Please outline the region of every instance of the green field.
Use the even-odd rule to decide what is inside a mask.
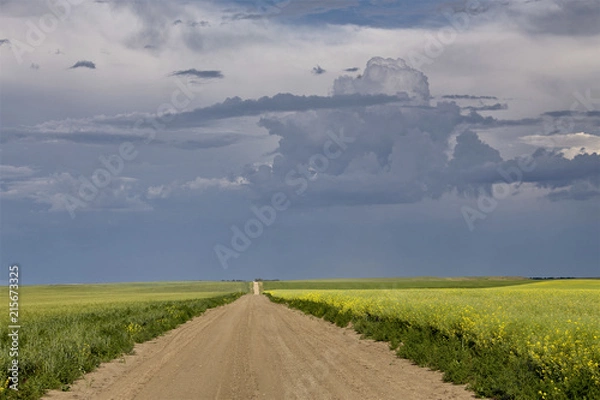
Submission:
[[[8,332],[8,309],[0,318],[0,364],[3,372],[0,376],[0,398],[37,399],[47,390],[61,388],[66,391],[72,382],[85,373],[92,370],[102,362],[110,360],[132,351],[134,344],[151,339],[202,313],[208,308],[231,302],[250,289],[249,282],[163,282],[159,283],[129,283],[111,284],[26,286],[19,289],[19,322],[21,326],[19,334],[19,392],[8,389],[7,371],[10,365],[9,350],[11,342]],[[0,296],[8,297],[7,288],[3,286]]]
[[[264,282],[266,293],[274,301],[286,304],[344,326],[351,322],[358,332],[375,339],[388,341],[401,357],[412,359],[419,364],[444,371],[446,380],[458,383],[467,383],[477,394],[498,399],[600,399],[600,280],[527,281],[511,286],[495,285],[490,278],[477,283],[465,281],[474,286],[456,287],[457,281],[446,281],[448,285],[442,289],[442,280],[434,280],[437,288],[424,289],[427,280],[408,280],[398,285],[403,289],[353,289],[348,287],[348,281],[342,281],[336,290],[334,281],[319,281],[312,290],[309,283],[290,282],[290,287],[303,287],[303,289],[276,289],[272,286],[286,287],[287,282]],[[362,288],[371,288],[374,280],[365,280]],[[476,288],[477,284],[497,287]],[[358,280],[350,283],[360,286]]]
[[[20,304],[24,317],[39,315],[47,315],[53,313],[61,313],[73,307],[79,310],[97,305],[107,306],[152,301],[171,301],[213,297],[228,293],[243,291],[248,291],[249,283],[245,282],[215,282],[190,281],[186,282],[154,282],[132,283],[95,284],[55,285],[23,286],[20,291]],[[6,296],[7,288],[3,286],[0,291],[0,296]],[[0,317],[0,322],[7,318],[9,314],[5,313]]]

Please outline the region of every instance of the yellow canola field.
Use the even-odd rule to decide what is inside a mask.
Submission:
[[[569,379],[583,375],[591,377],[590,384],[600,386],[600,280],[568,280],[543,282],[510,287],[477,289],[402,289],[380,290],[276,290],[268,292],[273,296],[288,299],[298,299],[329,304],[343,311],[349,311],[358,316],[371,316],[385,319],[389,318],[404,321],[412,326],[431,327],[438,329],[442,334],[461,337],[466,342],[482,348],[493,346],[503,346],[517,357],[528,357],[539,372],[542,381],[557,390],[568,385]],[[540,393],[540,397],[546,398],[547,393]]]

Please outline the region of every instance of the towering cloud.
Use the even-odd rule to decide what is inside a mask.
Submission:
[[[366,94],[384,94],[393,95],[403,92],[414,98],[416,104],[428,104],[430,97],[429,87],[427,77],[421,72],[414,69],[407,65],[405,61],[401,59],[396,60],[388,58],[375,57],[368,61],[365,71],[361,77],[355,77],[344,76],[337,79],[334,84],[333,90],[334,94],[351,94],[355,93]]]
[[[341,77],[334,82],[333,95],[359,94],[408,96],[410,100],[402,103],[365,105],[351,108],[329,110],[301,111],[284,116],[264,117],[260,122],[271,134],[280,138],[273,165],[249,166],[245,176],[257,192],[266,195],[274,190],[283,190],[292,196],[301,195],[298,200],[303,203],[317,205],[412,203],[428,198],[439,198],[443,193],[455,191],[476,196],[489,192],[494,183],[507,182],[506,171],[513,171],[518,160],[503,160],[499,151],[483,141],[476,133],[467,128],[477,114],[473,109],[469,115],[462,115],[460,107],[451,101],[429,105],[429,89],[427,77],[421,72],[408,67],[403,61],[376,57],[368,61],[363,78]],[[583,180],[593,186],[598,186],[597,174],[600,158],[597,153],[569,160],[560,155],[538,152],[532,155],[537,162],[537,169],[526,176],[519,170],[519,182],[529,182],[541,187],[565,187]]]

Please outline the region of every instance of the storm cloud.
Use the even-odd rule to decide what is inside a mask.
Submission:
[[[597,2],[564,0],[464,2],[322,1],[232,2],[128,0],[79,2],[52,32],[37,23],[50,11],[44,0],[26,1],[2,1],[0,139],[1,263],[20,262],[27,270],[23,284],[120,280],[252,279],[259,276],[284,279],[346,276],[477,275],[557,275],[568,265],[570,276],[597,274],[600,201],[600,96],[595,83],[600,65],[596,45],[599,35]],[[241,228],[280,191],[291,204],[225,272],[214,253],[216,243],[230,243],[233,225]],[[467,206],[481,214],[472,227],[462,211]],[[35,38],[30,23],[36,24],[45,37]],[[75,208],[64,199],[80,199],[84,204]]]
[[[341,109],[298,112],[284,117],[264,117],[260,124],[268,129],[270,134],[280,138],[272,166],[249,167],[244,178],[251,182],[254,190],[265,195],[276,190],[283,190],[291,196],[303,194],[300,202],[316,206],[392,204],[414,203],[427,199],[437,199],[447,192],[477,197],[483,193],[489,193],[493,184],[506,182],[504,171],[513,171],[518,160],[504,160],[496,149],[482,141],[477,134],[465,128],[465,120],[456,104],[443,102],[427,107],[429,89],[427,77],[409,67],[401,60],[383,60],[375,57],[366,65],[365,80],[350,80],[344,76],[334,82],[334,91],[359,90],[364,93],[389,92],[420,94],[404,104],[394,105],[381,104],[362,108],[359,112]],[[530,155],[536,168],[519,178],[519,183],[530,183],[542,188],[562,188],[584,181],[597,187],[600,158],[597,154],[580,155],[570,160],[557,153],[548,153],[541,150]],[[330,161],[322,161],[323,146],[332,140],[338,144],[341,154]],[[481,110],[504,109],[503,105],[477,108]],[[319,162],[315,161],[320,153]]]

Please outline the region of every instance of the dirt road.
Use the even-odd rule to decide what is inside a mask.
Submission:
[[[441,382],[441,374],[412,365],[409,361],[396,358],[384,343],[361,340],[351,329],[341,329],[329,323],[273,303],[261,295],[246,295],[231,304],[214,309],[155,340],[136,346],[134,355],[105,364],[75,384],[70,392],[53,392],[45,398],[55,400],[78,399],[194,400],[209,399],[247,400],[252,399],[361,399],[398,399],[417,400],[474,399],[463,387]]]

